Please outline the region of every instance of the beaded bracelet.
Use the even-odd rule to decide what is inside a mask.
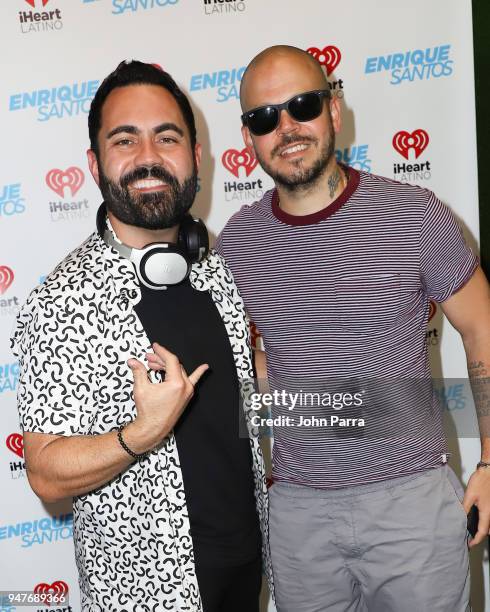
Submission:
[[[119,427],[117,435],[118,440],[123,449],[132,457],[136,459],[141,459],[146,457],[153,451],[149,450],[140,454],[138,454],[133,451],[127,446],[122,437],[122,432],[128,423],[124,423]]]

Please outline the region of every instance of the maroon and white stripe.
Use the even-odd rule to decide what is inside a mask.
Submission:
[[[331,378],[379,381],[395,380],[430,381],[429,361],[425,339],[430,300],[442,303],[467,282],[479,262],[467,246],[453,214],[431,191],[350,169],[348,186],[337,200],[319,213],[302,217],[292,216],[281,210],[275,190],[267,192],[261,201],[242,208],[233,216],[219,236],[216,247],[231,268],[249,314],[263,336],[267,357],[269,379],[273,388],[327,388]],[[446,448],[441,422],[441,410],[432,394],[413,386],[405,398],[395,392],[396,402],[387,399],[386,411],[378,404],[366,418],[384,430],[381,437],[344,438],[322,428],[281,427],[274,430],[273,478],[323,488],[363,484],[415,473],[439,465]]]

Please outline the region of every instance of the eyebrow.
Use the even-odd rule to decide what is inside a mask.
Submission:
[[[116,127],[110,131],[107,135],[107,140],[118,134],[123,133],[127,133],[137,135],[141,132],[136,126],[130,125],[122,125]],[[159,125],[152,129],[155,135],[165,131],[174,131],[182,137],[184,136],[184,131],[180,127],[175,124],[171,122],[167,122]]]
[[[130,125],[120,125],[122,126],[118,126],[110,131],[107,135],[107,139],[111,138],[115,135],[121,133],[139,134],[140,130],[134,126]]]
[[[184,132],[182,128],[171,122],[167,122],[161,124],[153,129],[154,133],[158,134],[165,131],[173,131],[180,135],[182,137],[184,137]]]

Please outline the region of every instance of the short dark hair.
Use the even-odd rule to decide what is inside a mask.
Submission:
[[[191,145],[193,149],[196,143],[196,131],[194,114],[188,99],[168,73],[155,65],[132,60],[121,62],[114,71],[105,78],[99,87],[91,103],[88,119],[89,136],[91,149],[98,155],[99,149],[97,140],[101,125],[101,117],[103,105],[110,92],[119,87],[124,87],[137,84],[154,85],[163,87],[173,96],[181,111],[190,135]]]

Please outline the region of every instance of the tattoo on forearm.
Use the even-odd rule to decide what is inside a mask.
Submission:
[[[468,370],[477,416],[479,418],[490,416],[490,378],[488,374],[488,364],[482,361],[473,361],[468,363]],[[480,432],[488,437],[490,431],[490,424],[485,424],[485,432]],[[482,423],[480,420],[480,429],[482,429]]]
[[[330,198],[333,198],[339,184],[340,180],[340,173],[338,170],[334,170],[336,171],[328,178],[328,182]]]
[[[468,363],[468,370],[470,378],[477,377],[483,377],[488,375],[488,371],[486,366],[483,361],[473,361]]]

